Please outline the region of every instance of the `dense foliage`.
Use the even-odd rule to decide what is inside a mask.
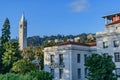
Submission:
[[[3,53],[2,57],[2,61],[4,65],[5,70],[3,71],[5,72],[9,72],[12,67],[13,63],[20,59],[21,59],[21,57],[20,53],[18,49],[19,47],[18,48],[18,43],[16,42],[6,42],[4,45],[5,52]]]
[[[25,48],[22,53],[21,53],[24,59],[32,61],[34,60],[38,60],[40,62],[38,63],[40,66],[42,70],[44,65],[43,61],[44,63],[44,58],[42,48],[40,47],[34,47],[30,46],[30,47]]]
[[[20,60],[19,60],[13,64],[13,66],[11,70],[16,73],[26,74],[27,73],[31,71],[37,71],[37,67],[30,61],[22,59]]]
[[[55,40],[56,39],[58,39],[60,43],[61,42],[66,42],[68,38],[69,39],[73,39],[77,37],[80,37],[80,40],[77,42],[83,43],[87,43],[96,41],[95,40],[95,36],[94,38],[95,34],[91,34],[90,32],[90,34],[82,33],[83,34],[75,35],[65,35],[67,36],[61,35],[59,34],[55,36],[53,35],[49,36],[45,36],[41,37],[37,36],[28,37],[27,42],[28,46],[41,46],[41,45],[46,47],[47,45],[51,46],[52,44],[52,47],[55,43],[56,45]],[[48,43],[49,39],[51,42],[52,43]]]
[[[52,80],[52,76],[47,72],[43,71],[33,71],[29,72],[29,73],[24,75],[22,74],[9,73],[2,75],[1,73],[0,77],[0,80]]]
[[[4,43],[8,42],[10,39],[10,23],[8,18],[7,17],[3,25],[2,32],[1,40],[1,44],[4,45]]]
[[[112,57],[108,55],[103,55],[93,54],[93,55],[88,57],[86,63],[87,64],[85,64],[88,69],[89,73],[88,78],[90,80],[116,80],[116,78],[114,74],[113,75],[113,70],[115,70],[115,65],[113,61],[112,62]]]
[[[4,73],[4,69],[5,71],[4,66],[2,63],[3,61],[2,60],[2,56],[5,51],[4,44],[10,40],[10,23],[8,18],[6,18],[2,28],[2,35],[0,39],[0,73]]]

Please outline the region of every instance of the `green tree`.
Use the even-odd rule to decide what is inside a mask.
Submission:
[[[27,74],[30,75],[31,79],[40,80],[52,80],[52,75],[49,73],[45,71],[41,70],[42,71],[32,71],[29,73]]]
[[[2,61],[4,65],[5,69],[4,71],[7,72],[9,71],[13,64],[15,62],[21,58],[21,57],[18,47],[19,49],[18,44],[17,42],[6,42],[4,45],[5,52],[4,53],[2,57]]]
[[[8,18],[6,18],[5,22],[4,22],[2,30],[2,34],[0,42],[0,73],[3,73],[2,70],[3,72],[2,68],[3,70],[2,57],[3,53],[5,52],[4,45],[4,44],[10,40],[10,23]]]
[[[32,71],[26,74],[21,74],[17,73],[19,74],[13,73],[0,74],[0,80],[52,80],[52,76],[47,72],[40,70],[42,71]]]
[[[43,61],[44,63],[44,58],[43,54],[42,49],[41,47],[28,47],[24,49],[22,53],[23,58],[31,61],[35,60],[39,60],[41,62],[39,63],[41,68],[42,70],[44,65]]]
[[[30,47],[25,48],[22,53],[22,56],[23,58],[31,61],[34,60],[34,56],[33,47],[30,46]]]
[[[112,62],[112,57],[108,55],[107,56],[103,55],[94,54],[91,56],[87,57],[87,59],[86,64],[85,64],[88,69],[89,73],[88,79],[91,80],[116,80],[116,78],[114,74],[113,75],[113,70],[115,70],[115,65],[113,61]]]
[[[42,70],[44,67],[44,57],[43,52],[41,47],[34,47],[34,49],[35,59],[40,60],[40,63],[39,63]]]
[[[36,71],[37,69],[38,68],[34,65],[36,64],[34,64],[30,61],[25,59],[20,59],[22,60],[18,60],[18,61],[14,63],[12,68],[11,71],[18,73],[24,74],[29,72],[32,71]]]
[[[7,42],[10,40],[10,23],[8,18],[7,17],[3,25],[2,31],[1,42],[2,46]]]

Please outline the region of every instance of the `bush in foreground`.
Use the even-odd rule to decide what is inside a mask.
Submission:
[[[43,71],[32,71],[24,75],[22,74],[8,73],[4,74],[0,74],[0,80],[52,80],[52,76],[47,72]]]

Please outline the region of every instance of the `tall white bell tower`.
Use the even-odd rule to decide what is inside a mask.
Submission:
[[[27,19],[26,21],[25,17],[23,13],[21,19],[19,22],[19,49],[22,50],[27,47]]]

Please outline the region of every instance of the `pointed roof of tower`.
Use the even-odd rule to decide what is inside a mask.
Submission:
[[[25,17],[23,12],[22,14],[21,21],[25,21]]]

